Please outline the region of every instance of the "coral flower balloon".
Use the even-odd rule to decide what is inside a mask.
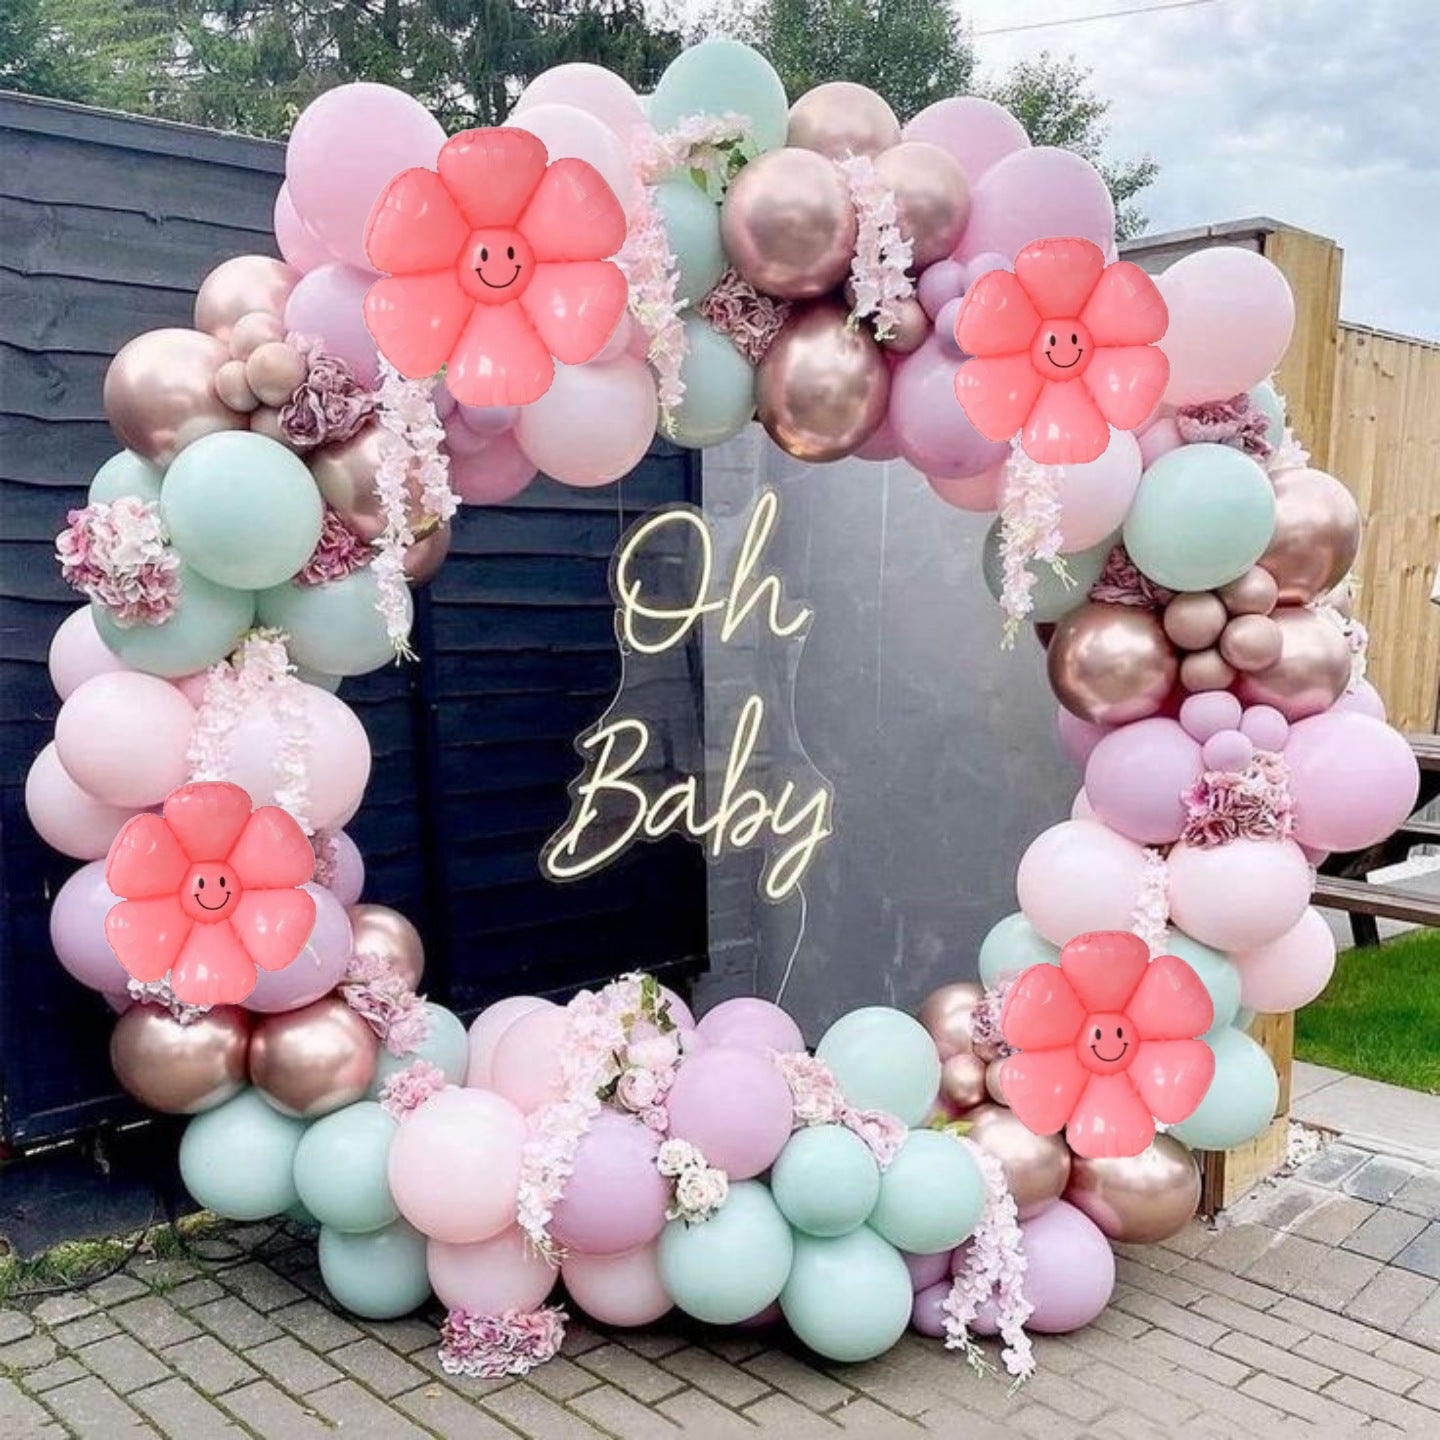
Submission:
[[[184,1003],[202,1006],[240,1003],[256,987],[257,967],[276,972],[292,963],[309,940],[317,916],[314,898],[300,887],[314,874],[314,851],[300,826],[286,811],[271,805],[253,811],[249,793],[232,783],[206,782],[185,785],[168,796],[161,816],[148,813],[131,818],[116,837],[106,859],[105,884],[122,899],[105,917],[105,935],[124,969],[139,982],[156,982],[169,973],[174,994]]]
[[[1200,1038],[1214,1023],[1213,1001],[1195,971],[1175,955],[1162,955],[1150,962],[1145,942],[1126,932],[1102,932],[1073,938],[1062,950],[1059,967],[1037,964],[1021,974],[1007,996],[1002,1015],[1003,1038],[1018,1052],[1005,1059],[1001,1079],[1006,1102],[1017,1117],[1036,1134],[1055,1134],[1063,1127],[1073,1153],[1089,1159],[1137,1155],[1154,1140],[1156,1119],[1173,1126],[1189,1117],[1204,1098],[1215,1072],[1214,1052]]]
[[[955,379],[956,395],[973,425],[991,441],[1007,440],[1020,431],[1023,450],[1039,464],[1056,465],[1096,461],[1110,442],[1110,429],[1135,430],[1150,416],[1166,386],[1170,363],[1155,343],[1165,334],[1168,319],[1164,300],[1151,278],[1129,261],[1106,266],[1100,248],[1086,240],[1066,238],[1035,241],[1018,253],[1013,273],[998,269],[982,275],[965,295],[954,326],[957,343],[970,358],[961,367]]]
[[[382,354],[405,376],[422,379],[446,367],[446,388],[463,405],[490,406],[529,404],[548,391],[554,375],[553,357],[568,365],[583,364],[604,348],[624,312],[629,292],[623,272],[609,260],[625,242],[626,222],[621,204],[598,171],[584,161],[567,157],[550,164],[544,142],[523,129],[470,129],[451,138],[438,153],[438,172],[411,168],[394,179],[378,199],[364,237],[370,262],[389,275],[372,285],[363,304],[366,322]]]

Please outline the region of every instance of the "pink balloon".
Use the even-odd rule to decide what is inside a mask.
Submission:
[[[630,1327],[652,1324],[670,1311],[672,1303],[661,1279],[658,1263],[658,1244],[653,1243],[619,1255],[596,1256],[573,1253],[566,1257],[562,1269],[564,1284],[571,1299],[587,1314],[602,1324]]]
[[[951,479],[927,476],[927,482],[942,501],[959,509],[975,513],[988,513],[998,509],[1000,502],[1000,482],[1002,466],[996,466],[975,476]]]
[[[916,284],[916,294],[927,315],[934,321],[948,303],[961,297],[966,287],[966,267],[955,260],[946,259],[934,263],[924,268]]]
[[[1022,1248],[1026,1259],[1025,1296],[1034,1308],[1028,1326],[1040,1334],[1067,1334],[1092,1322],[1108,1304],[1115,1285],[1115,1256],[1103,1233],[1083,1212],[1062,1199],[1021,1224]]]
[[[1205,742],[1202,753],[1204,770],[1240,773],[1254,760],[1256,748],[1254,742],[1239,729],[1220,731]]]
[[[357,845],[346,831],[336,831],[333,838],[335,852],[333,871],[328,888],[342,906],[348,907],[359,902],[363,891],[365,875],[364,861]]]
[[[576,1150],[573,1169],[551,1221],[550,1231],[557,1242],[571,1251],[597,1255],[618,1255],[654,1241],[664,1228],[671,1189],[655,1165],[661,1137],[635,1117],[607,1108],[597,1115]]]
[[[1243,711],[1239,701],[1231,692],[1222,690],[1198,693],[1188,696],[1180,707],[1179,722],[1191,737],[1202,744],[1216,734],[1240,726]]]
[[[507,433],[479,441],[477,447],[461,455],[451,446],[450,484],[459,497],[466,504],[498,504],[514,498],[528,486],[537,474],[537,467],[523,452],[514,434]],[[473,436],[462,422],[457,429]]]
[[[324,350],[345,361],[363,385],[374,386],[379,379],[379,356],[364,318],[363,301],[376,277],[372,271],[332,262],[311,270],[298,283],[287,301],[284,318],[286,329],[322,342]]]
[[[886,418],[872,436],[854,452],[857,458],[874,462],[884,462],[898,459],[900,455],[899,444],[887,415]]]
[[[1008,454],[1008,444],[986,440],[975,428],[955,399],[954,378],[959,366],[956,360],[946,355],[932,335],[918,350],[903,358],[893,373],[888,417],[904,458],[925,474],[957,479],[978,476],[1002,463]]]
[[[51,943],[62,966],[82,985],[109,994],[125,994],[130,976],[121,965],[106,936],[104,925],[106,914],[121,899],[104,884],[105,861],[97,860],[87,864],[70,876],[57,892],[50,912],[49,923]]]
[[[1084,790],[1099,820],[1131,839],[1147,845],[1168,844],[1178,839],[1186,826],[1187,811],[1181,796],[1203,771],[1201,748],[1175,719],[1155,717],[1119,727],[1103,738],[1092,752],[1086,765]]]
[[[1309,1004],[1323,992],[1333,973],[1336,961],[1336,945],[1333,933],[1322,915],[1314,908],[1307,908],[1299,922],[1276,940],[1255,949],[1236,952],[1229,957],[1239,972],[1241,1006],[1260,1013],[1283,1014]]]
[[[1172,849],[1167,859],[1171,919],[1174,925],[1205,945],[1228,952],[1256,948],[1273,941],[1297,924],[1309,901],[1314,878],[1305,857],[1293,840],[1268,841],[1239,838],[1217,847],[1193,847],[1182,841]]]
[[[443,422],[446,448],[452,460],[452,485],[454,462],[470,457],[483,454],[491,444],[495,437],[486,435],[466,425],[457,405]],[[477,409],[503,408],[508,409],[512,407],[473,407]]]
[[[104,857],[118,832],[136,811],[130,807],[109,805],[80,788],[64,769],[52,740],[39,754],[26,777],[25,806],[32,825],[45,842],[61,853],[79,860],[96,860]]]
[[[389,86],[364,82],[342,85],[321,93],[301,114],[292,130],[286,152],[286,181],[296,214],[338,257],[352,265],[367,267],[363,233],[372,208],[391,179],[410,167],[433,168],[446,136],[442,127],[415,99]]]
[[[926,107],[907,123],[902,132],[904,141],[926,141],[945,150],[959,163],[973,189],[979,180],[1003,158],[1030,147],[1030,141],[1023,126],[1010,112],[996,102],[973,96],[946,98]]]
[[[1029,242],[1043,238],[1070,237],[1089,240],[1105,251],[1114,240],[1115,214],[1110,193],[1098,171],[1076,154],[1050,146],[1016,151],[995,163],[972,189],[972,206],[967,227],[955,252],[955,258],[966,262],[986,251],[1012,258]]]
[[[1259,253],[1229,245],[1196,250],[1174,263],[1156,279],[1169,311],[1169,326],[1159,345],[1171,364],[1164,401],[1177,406],[1230,398],[1265,380],[1283,356],[1294,326],[1294,300],[1282,271]]]
[[[543,1105],[561,1098],[563,1091],[561,1056],[565,1040],[567,1016],[563,1009],[552,1005],[520,1015],[501,1034],[492,1051],[490,1074],[490,1086],[517,1107],[523,1115],[531,1114]]]
[[[1070,815],[1071,820],[1078,820],[1097,819],[1094,808],[1083,785],[1073,800]]]
[[[659,987],[660,997],[668,1004],[670,1018],[678,1029],[683,1032],[693,1032],[696,1028],[696,1020],[689,1005],[672,989],[663,985]]]
[[[699,1033],[709,1045],[747,1050],[765,1057],[771,1049],[782,1054],[805,1051],[804,1037],[795,1021],[779,1006],[759,998],[741,996],[722,1002],[704,1015],[698,1025]]]
[[[1306,846],[1333,851],[1354,851],[1385,840],[1414,810],[1418,800],[1419,766],[1407,740],[1383,722],[1364,713],[1326,713],[1299,721],[1290,728],[1284,751],[1295,808],[1294,838]]]
[[[1252,742],[1258,750],[1281,751],[1288,740],[1289,723],[1280,711],[1268,705],[1247,706],[1240,722],[1240,729]]]
[[[1096,460],[1087,463],[1058,466],[1058,497],[1061,508],[1060,527],[1063,540],[1060,551],[1067,554],[1091,548],[1119,529],[1128,513],[1140,483],[1142,466],[1139,444],[1130,432],[1111,430],[1108,446]]]
[[[571,104],[547,102],[517,108],[507,123],[512,127],[529,131],[543,142],[551,162],[564,158],[579,158],[595,168],[613,191],[627,217],[633,217],[640,198],[640,189],[629,161],[627,146],[604,121]]]
[[[788,1139],[794,1120],[789,1087],[769,1059],[740,1048],[713,1046],[685,1060],[668,1096],[671,1136],[696,1144],[710,1164],[726,1171],[732,1181],[752,1178],[771,1166]]]
[[[946,1315],[943,1307],[953,1288],[953,1281],[947,1278],[943,1281],[937,1281],[917,1291],[913,1301],[910,1325],[916,1333],[932,1338],[942,1338],[946,1333]],[[944,1252],[940,1258],[945,1259],[948,1276],[949,1252]]]
[[[471,1088],[491,1088],[492,1063],[496,1046],[510,1026],[524,1016],[535,1011],[554,1007],[552,1002],[534,996],[510,996],[495,1002],[481,1011],[469,1027],[468,1036],[469,1058],[465,1084]]]
[[[199,671],[187,676],[176,677],[169,681],[197,710],[203,702],[209,681],[209,671]]]
[[[1080,718],[1061,705],[1057,710],[1056,725],[1061,748],[1069,759],[1077,766],[1084,767],[1097,745],[1115,727],[1098,725]]]
[[[1387,720],[1387,712],[1383,699],[1373,685],[1363,679],[1348,688],[1331,706],[1329,713],[1359,713],[1383,722]]]
[[[51,682],[63,702],[84,682],[96,676],[124,671],[129,668],[102,641],[96,629],[91,606],[86,605],[72,612],[57,630],[51,642],[48,659]]]
[[[319,236],[305,224],[295,209],[287,184],[282,183],[276,197],[273,214],[273,227],[277,245],[283,257],[292,267],[304,273],[330,262],[334,257]]]
[[[951,1251],[942,1251],[931,1254],[919,1255],[902,1251],[902,1257],[910,1274],[912,1288],[918,1293],[945,1280],[948,1291],[948,1283],[951,1277]]]
[[[558,104],[581,110],[605,124],[628,149],[637,129],[648,126],[647,116],[635,92],[622,77],[600,66],[584,63],[569,63],[550,67],[530,81],[513,108],[512,119],[539,105]]]
[[[659,414],[656,387],[652,372],[640,361],[624,360],[605,365],[566,366],[557,363],[554,383],[542,398],[523,408],[515,432],[521,449],[536,468],[564,484],[585,487],[608,484],[632,471],[643,458],[655,434]]]
[[[462,1308],[476,1315],[498,1315],[511,1310],[525,1312],[539,1308],[551,1292],[558,1274],[558,1266],[535,1250],[524,1231],[514,1225],[483,1241],[459,1244],[430,1239],[427,1245],[427,1269],[432,1288],[440,1302],[448,1308]]]
[[[392,1195],[404,1218],[429,1238],[458,1245],[487,1240],[515,1224],[521,1155],[527,1129],[522,1115],[506,1099],[486,1091],[450,1088],[435,1095],[404,1118],[394,1138],[388,1159],[388,1178]]]
[[[1143,466],[1147,468],[1164,455],[1179,448],[1184,442],[1175,419],[1168,415],[1162,415],[1141,429],[1136,434]]]
[[[519,416],[520,406],[481,406],[461,405],[457,403],[452,407],[464,428],[474,435],[489,440],[512,431]],[[627,321],[629,317],[621,317]]]
[[[316,918],[309,940],[294,961],[279,970],[259,970],[255,987],[243,1003],[245,1008],[257,1013],[276,1014],[301,1008],[331,993],[344,977],[353,949],[352,927],[344,906],[328,888],[312,883],[303,886],[315,902]]]
[[[55,746],[60,761],[77,785],[105,803],[140,810],[159,804],[188,778],[187,750],[195,727],[196,710],[176,688],[157,677],[129,670],[99,674],[81,684],[62,705],[55,727]]]
[[[1145,881],[1145,861],[1142,847],[1099,822],[1071,820],[1049,828],[1033,841],[1020,861],[1016,883],[1020,909],[1035,930],[1052,943],[1062,946],[1076,936],[1095,931],[1129,930]]]

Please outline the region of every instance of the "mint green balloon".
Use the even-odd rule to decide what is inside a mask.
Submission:
[[[1184,1122],[1170,1127],[1170,1135],[1192,1149],[1227,1150],[1242,1144],[1259,1135],[1273,1119],[1279,1100],[1279,1082],[1271,1060],[1252,1038],[1234,1029],[1223,1029],[1204,1037],[1216,1057],[1216,1071],[1201,1105]]]
[[[179,569],[180,592],[174,613],[158,627],[142,624],[121,628],[107,609],[91,604],[96,630],[108,648],[132,668],[165,678],[176,678],[202,670],[228,656],[255,622],[255,595],[218,585],[183,564]]]
[[[151,503],[159,503],[164,471],[133,451],[125,450],[111,457],[97,471],[90,485],[87,499],[89,504],[110,503],[124,496]]]
[[[161,492],[162,512],[174,546],[187,563],[217,583],[239,589],[258,590],[280,584],[297,574],[314,550],[322,529],[323,505],[318,487],[305,462],[281,443],[255,432],[234,430],[204,436],[180,452],[167,470]]]
[[[345,677],[330,674],[309,668],[311,667],[296,665],[296,677],[304,683],[309,684],[333,694],[337,692]]]
[[[843,1235],[861,1226],[869,1216],[881,1191],[881,1174],[871,1151],[856,1134],[840,1125],[824,1125],[798,1130],[790,1139],[773,1165],[771,1180],[772,1195],[783,1216],[796,1229],[812,1236],[829,1238]]]
[[[421,1307],[431,1296],[426,1260],[426,1238],[402,1219],[374,1232],[352,1235],[325,1225],[319,1234],[318,1255],[321,1276],[332,1297],[345,1309],[364,1318],[379,1320],[397,1319]]]
[[[360,1100],[313,1122],[299,1144],[294,1163],[294,1179],[301,1202],[321,1224],[349,1233],[369,1233],[396,1221],[400,1212],[392,1199],[387,1176],[388,1156],[399,1123],[376,1102]]]
[[[1063,556],[1066,579],[1062,580],[1050,562],[1033,560],[1026,565],[1035,582],[1030,592],[1033,609],[1028,619],[1039,624],[1056,621],[1086,600],[1089,590],[1098,580],[1115,545],[1115,537],[1111,536],[1089,549]],[[1004,577],[1000,545],[1002,520],[997,518],[987,532],[982,549],[982,574],[987,587],[996,601],[1001,598]]]
[[[261,592],[257,598],[261,623],[282,629],[289,635],[290,656],[298,663],[331,675],[352,676],[374,671],[395,660],[384,619],[377,608],[379,588],[373,569],[367,567],[336,581],[313,586],[286,584]],[[407,617],[413,617],[413,603],[407,588],[403,597]]]
[[[1286,416],[1284,400],[1270,381],[1265,381],[1251,388],[1248,394],[1251,403],[1267,416],[1266,438],[1272,447],[1277,447],[1283,442]]]
[[[284,1212],[284,1218],[309,1230],[318,1231],[320,1227],[320,1223],[302,1203],[298,1201]]]
[[[674,413],[671,436],[679,445],[697,449],[717,445],[741,432],[754,414],[756,394],[756,371],[729,339],[701,316],[687,316],[683,322],[687,350],[680,370],[685,389],[683,400]]]
[[[884,1109],[912,1128],[922,1123],[939,1090],[941,1064],[934,1041],[917,1020],[896,1008],[873,1006],[852,1011],[835,1022],[822,1037],[815,1054],[830,1067],[847,1101],[857,1109]]]
[[[683,1220],[669,1221],[658,1243],[658,1267],[664,1287],[681,1311],[711,1324],[736,1324],[757,1314],[778,1299],[789,1275],[794,1248],[792,1233],[766,1186],[754,1180],[732,1183],[725,1204],[706,1222],[689,1227]]]
[[[978,961],[980,977],[985,985],[993,987],[1003,978],[1012,977],[1036,964],[1059,965],[1060,951],[1037,933],[1022,913],[1016,912],[998,921],[989,931],[982,942]]]
[[[1173,954],[1191,966],[1211,997],[1215,1017],[1210,1034],[1234,1025],[1239,1008],[1241,988],[1239,970],[1223,953],[1205,945],[1178,931],[1170,930],[1159,953]]]
[[[910,1318],[914,1298],[909,1272],[899,1252],[868,1227],[863,1226],[842,1237],[825,1239],[797,1234],[792,1269],[779,1301],[786,1320],[798,1338],[817,1354],[836,1362],[855,1363],[883,1354],[903,1336]]]
[[[772,65],[756,49],[735,40],[707,40],[680,53],[665,70],[649,102],[649,116],[656,131],[672,130],[683,119],[696,115],[720,116],[731,113],[749,118],[755,143],[762,152],[783,147],[788,131],[789,105],[783,83]]]
[[[463,1086],[469,1061],[469,1045],[466,1027],[453,1013],[434,1002],[425,1002],[425,1008],[429,1021],[429,1035],[417,1049],[402,1056],[395,1056],[382,1047],[369,1094],[375,1097],[386,1081],[417,1060],[424,1060],[442,1069],[449,1084]]]
[[[185,1186],[200,1205],[230,1220],[252,1221],[281,1215],[299,1200],[292,1174],[295,1156],[306,1127],[305,1122],[281,1115],[263,1100],[258,1091],[250,1087],[214,1109],[194,1117],[185,1128],[179,1151],[179,1167]]]
[[[969,1149],[953,1134],[935,1130],[913,1130],[881,1178],[879,1197],[868,1225],[895,1247],[917,1254],[933,1254],[955,1248],[975,1230],[983,1214],[986,1196],[983,1174]]]
[[[689,180],[668,180],[654,187],[653,201],[664,223],[666,240],[674,257],[678,278],[675,298],[685,304],[698,304],[719,279],[728,263],[722,246],[718,206]]]
[[[1160,457],[1144,473],[1123,530],[1124,545],[1140,571],[1156,583],[1176,591],[1200,591],[1220,587],[1247,571],[1267,549],[1274,529],[1275,499],[1273,486],[1258,464],[1236,448],[1215,444],[1185,445]]]

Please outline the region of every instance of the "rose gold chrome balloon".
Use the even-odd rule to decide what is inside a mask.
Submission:
[[[1303,605],[1335,587],[1351,569],[1359,550],[1361,526],[1358,505],[1349,490],[1337,479],[1313,468],[1279,472],[1273,479],[1276,498],[1275,530],[1269,547],[1258,563],[1277,581],[1280,604]]]
[[[281,316],[291,292],[302,277],[300,272],[282,261],[260,255],[242,255],[223,262],[208,274],[199,287],[194,304],[194,327],[224,341],[229,341],[232,327],[244,316],[258,311]]]
[[[879,342],[886,351],[900,355],[910,354],[919,349],[930,336],[933,330],[932,322],[917,299],[912,298],[902,302],[900,318],[892,333]]]
[[[1237,673],[1223,658],[1217,649],[1209,649],[1186,655],[1180,664],[1179,677],[1182,686],[1187,692],[1196,693],[1226,689],[1233,683]]]
[[[1257,565],[1235,580],[1219,589],[1218,594],[1232,616],[1251,614],[1270,615],[1278,602],[1278,589],[1274,577],[1266,570]]]
[[[424,948],[418,930],[405,916],[385,905],[362,903],[348,907],[347,913],[351,923],[353,935],[352,953],[375,955],[383,959],[414,989],[418,987],[424,971]]]
[[[386,523],[381,503],[375,492],[374,479],[381,460],[381,443],[384,432],[377,423],[371,422],[350,439],[313,450],[307,457],[323,498],[338,514],[345,524],[364,540],[373,542],[384,532]],[[421,514],[418,482],[412,480],[409,488],[411,531],[419,528]]]
[[[286,333],[283,321],[279,315],[264,311],[253,311],[239,318],[230,331],[229,344],[231,355],[238,359],[245,360],[263,344],[284,341]]]
[[[428,583],[438,572],[448,554],[452,537],[451,526],[447,523],[433,526],[428,533],[418,539],[406,549],[403,564],[404,573],[410,583],[416,585]]]
[[[151,1109],[172,1114],[196,1114],[219,1105],[245,1087],[252,1023],[250,1012],[234,1007],[217,1007],[184,1026],[158,1005],[138,1004],[123,1012],[112,1033],[110,1044],[111,1065],[123,1089]]]
[[[305,358],[298,350],[283,342],[266,342],[256,348],[245,363],[246,378],[251,388],[262,403],[276,407],[283,406],[306,377],[307,365]]]
[[[974,981],[951,983],[938,988],[923,1002],[916,1016],[935,1042],[942,1062],[954,1056],[972,1054],[971,1018],[976,1007],[983,999],[985,987]]]
[[[901,231],[912,242],[913,256],[911,273],[916,276],[922,268],[950,255],[965,229],[970,213],[970,188],[960,165],[948,152],[924,141],[908,141],[892,147],[879,156],[874,164],[880,179],[894,192]]]
[[[1169,1135],[1158,1135],[1152,1144],[1136,1156],[1094,1159],[1073,1156],[1070,1180],[1064,1198],[1088,1215],[1109,1239],[1120,1243],[1143,1244],[1158,1243],[1180,1232],[1194,1215],[1201,1196],[1201,1173],[1189,1149]]]
[[[288,437],[280,424],[279,411],[276,407],[261,405],[251,413],[249,418],[251,430],[255,433],[262,434],[299,454],[298,448]],[[307,458],[311,458],[319,452],[308,452]]]
[[[1065,1189],[1071,1170],[1071,1153],[1061,1136],[1035,1136],[1009,1109],[985,1103],[963,1117],[973,1125],[967,1137],[1000,1161],[1022,1219],[1035,1215],[1060,1198]]]
[[[901,142],[901,128],[895,113],[884,99],[868,87],[850,82],[838,81],[820,85],[803,94],[791,107],[787,145],[817,152],[833,160],[842,160],[849,154],[875,156]]]
[[[215,391],[216,372],[231,358],[225,344],[195,330],[171,328],[146,332],[129,341],[111,361],[104,380],[103,399],[105,413],[123,446],[165,467],[185,446],[206,435],[225,430],[247,428],[246,418],[227,407]]]
[[[1279,661],[1282,650],[1282,633],[1276,621],[1268,615],[1251,614],[1237,616],[1229,621],[1220,639],[1219,649],[1223,659],[1237,671],[1247,673],[1263,671]]]
[[[1162,623],[1167,636],[1181,649],[1187,651],[1200,651],[1216,645],[1229,617],[1224,604],[1217,595],[1207,591],[1178,594],[1168,603],[1162,615]]]
[[[805,299],[821,296],[841,284],[849,270],[856,240],[856,218],[845,177],[833,162],[809,149],[785,148],[764,154],[746,164],[727,190],[721,216],[724,250],[738,273],[757,289],[782,298]]]
[[[1006,1103],[1004,1096],[1001,1075],[1003,1059],[998,1059],[990,1062],[987,1067],[986,1078],[987,1093],[991,1102],[1004,1107]]]
[[[232,410],[247,414],[254,411],[261,402],[251,388],[247,379],[245,362],[233,358],[221,365],[215,375],[215,391],[223,403]]]
[[[891,374],[883,353],[864,327],[848,327],[846,309],[828,300],[803,307],[789,318],[760,364],[757,383],[757,415],[773,439],[795,458],[817,462],[839,459],[854,452],[880,427],[887,409]]]
[[[380,1044],[373,1029],[344,1000],[329,995],[299,1009],[261,1017],[252,1036],[249,1059],[250,1079],[275,1107],[288,1114],[307,1119],[326,1114],[363,1098],[374,1077]]]
[[[1120,724],[1152,716],[1161,709],[1176,681],[1180,663],[1157,615],[1136,607],[1086,601],[1059,620],[1046,657],[1051,688],[1067,710],[1095,724]]]
[[[987,1064],[974,1054],[955,1054],[943,1063],[941,1075],[941,1097],[957,1112],[964,1114],[987,1101],[986,1074]]]
[[[1267,669],[1242,677],[1236,693],[1245,705],[1266,704],[1280,710],[1291,723],[1328,709],[1347,687],[1351,677],[1351,654],[1347,640],[1336,625],[1317,612],[1299,607],[1280,607],[1271,618],[1281,631],[1282,645],[1280,659]]]

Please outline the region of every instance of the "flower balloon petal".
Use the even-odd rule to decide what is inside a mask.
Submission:
[[[113,843],[107,864],[106,881],[114,893],[138,900],[172,894],[182,882],[191,862],[174,833],[161,817],[147,813],[135,817],[123,827]]]
[[[1058,239],[1045,244],[1027,246],[1016,257],[1014,275],[1041,316],[1079,316],[1089,300],[1105,268],[1102,253],[1092,242],[1074,239]]]
[[[1164,300],[1151,277],[1131,262],[1118,262],[1105,268],[1079,315],[1097,347],[1149,345],[1157,343],[1167,331],[1168,315]]]
[[[1041,392],[1022,427],[1022,448],[1034,459],[1039,451],[1049,458],[1040,463],[1056,465],[1087,463],[1102,454],[1109,442],[1110,430],[1096,402],[1084,385],[1064,385],[1042,382]]]
[[[1130,1079],[1123,1074],[1091,1078],[1066,1127],[1066,1141],[1076,1154],[1092,1159],[1137,1155],[1153,1142],[1155,1132],[1153,1119]]]
[[[1125,1009],[1147,1040],[1165,1041],[1187,1039],[1207,1032],[1214,1022],[1213,1000],[1194,969],[1174,955],[1162,955],[1154,959],[1144,971]]]
[[[444,181],[433,171],[417,167],[402,173],[386,188],[370,220],[367,235],[367,251],[374,265],[393,275],[408,275],[453,268],[472,227],[461,213]]]
[[[239,786],[222,782],[182,786],[168,797],[163,808],[164,823],[173,833],[191,863],[218,861],[228,855],[251,818],[252,802],[248,793]]]
[[[272,805],[256,810],[251,816],[227,857],[247,893],[278,888],[290,889],[304,884],[313,876],[315,861],[314,847],[288,813]]]
[[[1151,345],[1097,350],[1094,361],[1086,371],[1083,382],[1105,420],[1118,429],[1136,429],[1153,413],[1168,382],[1168,362],[1160,351]]]
[[[987,273],[970,289],[956,318],[955,335],[960,348],[968,355],[985,357],[1010,354],[1027,350],[1042,319],[1016,275],[1003,269]]]
[[[441,149],[437,162],[439,176],[471,228],[515,226],[545,173],[548,155],[543,142],[527,131],[502,127],[467,130],[451,138]]]
[[[1090,1077],[1070,1047],[1017,1052],[1003,1060],[1002,1089],[1014,1112],[1031,1131],[1038,1135],[1056,1134],[1065,1126]]]
[[[217,1005],[238,1004],[248,997],[256,984],[256,973],[253,961],[235,933],[233,925],[195,925],[171,971],[171,986],[176,996],[188,1004],[208,1007]]]
[[[1031,1051],[1074,1045],[1086,1016],[1086,1008],[1077,997],[1069,977],[1053,965],[1037,965],[1029,968],[1018,977],[1008,993],[1002,1013],[1002,1028],[1008,1044],[1019,1050]]]
[[[1112,1012],[1128,1009],[1127,1002],[1146,974],[1150,963],[1148,947],[1138,936],[1124,932],[1098,932],[1080,936],[1070,941],[1062,951],[1062,972],[1073,986],[1079,1000],[1088,1012]]]
[[[402,374],[418,376],[437,372],[451,354],[468,318],[470,304],[452,270],[420,275],[404,275],[376,280],[367,294],[365,304],[366,323],[378,347]]]
[[[184,912],[174,894],[158,898],[126,900],[110,908],[105,920],[106,938],[125,971],[139,981],[148,983],[162,979],[178,957],[194,923]]]
[[[447,387],[458,398],[481,392],[490,397],[481,402],[462,399],[462,403],[479,403],[497,406],[528,404],[549,389],[555,370],[550,353],[520,305],[500,307],[476,307],[449,360],[446,379]]]
[[[956,373],[956,393],[968,397],[964,402],[967,414],[977,429],[987,436],[1010,436],[1022,426],[1034,407],[1044,383],[1025,354],[971,359]]]
[[[313,897],[302,889],[247,889],[240,900],[233,921],[233,928],[255,965],[269,971],[281,970],[294,960],[310,936],[316,920],[316,907]],[[296,935],[302,936],[297,946]]]
[[[570,158],[557,160],[547,169],[518,226],[528,236],[538,262],[599,261],[615,254],[625,243],[627,225],[622,205],[598,171],[585,162]]]
[[[626,277],[614,266],[597,260],[539,264],[534,280],[520,302],[542,342],[555,358],[566,364],[582,364],[610,339],[627,299]]]
[[[1140,1046],[1136,1060],[1130,1072],[1138,1094],[1152,1115],[1165,1124],[1177,1124],[1192,1114],[1206,1094],[1215,1072],[1215,1056],[1209,1045],[1199,1039],[1179,1040],[1146,1040]]]

